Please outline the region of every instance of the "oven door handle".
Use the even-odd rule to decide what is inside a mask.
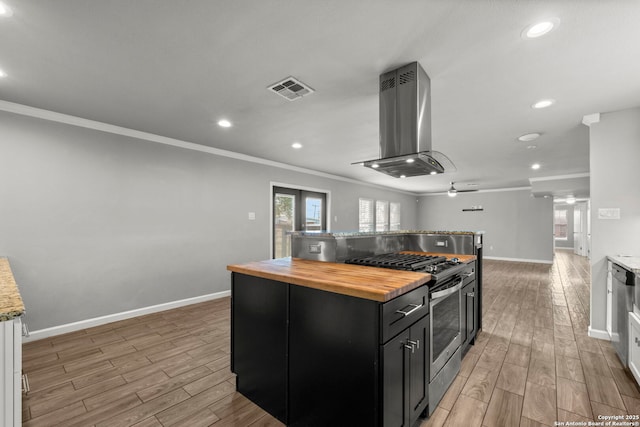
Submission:
[[[455,293],[459,291],[461,289],[464,279],[461,279],[457,284],[450,288],[445,289],[441,291],[438,291],[431,293],[431,299],[433,303],[436,299],[440,299]]]

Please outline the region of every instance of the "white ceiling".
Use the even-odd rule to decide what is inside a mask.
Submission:
[[[640,2],[633,0],[566,0],[562,1],[454,0],[135,0],[88,1],[84,0],[2,0],[14,9],[13,17],[0,19],[0,66],[9,75],[0,80],[0,99],[298,166],[384,186],[419,193],[446,191],[451,180],[464,190],[467,183],[477,183],[479,189],[529,187],[531,178],[589,173],[588,128],[580,123],[584,115],[640,106]],[[351,163],[378,157],[378,77],[380,73],[417,60],[431,77],[433,149],[445,153],[457,166],[457,172],[435,176],[396,179]],[[266,90],[269,85],[293,75],[317,91],[292,103]],[[520,36],[525,27],[548,16],[560,18],[560,26],[545,37],[527,41]],[[515,138],[530,131],[543,133],[532,150]],[[541,98],[553,98],[558,102],[548,109],[534,110],[529,106]],[[215,123],[223,116],[235,123],[230,129],[219,128]],[[305,147],[296,151],[289,146],[297,140]],[[536,172],[528,167],[536,161],[543,166]]]

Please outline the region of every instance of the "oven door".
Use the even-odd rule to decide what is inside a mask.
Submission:
[[[464,279],[457,277],[439,286],[436,286],[430,293],[430,314],[431,318],[430,327],[430,380],[434,378],[454,353],[461,346],[461,289]]]

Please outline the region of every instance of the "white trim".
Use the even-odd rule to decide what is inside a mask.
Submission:
[[[544,260],[528,259],[512,258],[502,257],[484,256],[483,254],[483,259],[496,260],[502,261],[519,262],[535,263],[544,264],[553,264],[553,261]]]
[[[516,187],[512,188],[487,189],[467,191],[458,192],[458,195],[469,193],[486,193],[495,192],[518,191],[522,191],[531,190],[531,187]],[[427,193],[419,194],[419,196],[441,196],[445,195],[449,196],[447,192],[439,192],[435,193]]]
[[[216,155],[278,168],[340,181],[411,195],[415,195],[417,193],[376,184],[296,166],[212,147],[131,129],[69,115],[6,101],[0,99],[0,110],[12,113],[70,125],[138,139]]]
[[[590,127],[592,124],[597,123],[600,121],[600,113],[594,113],[583,116],[582,123],[587,126]]]
[[[322,189],[311,187],[304,186],[293,184],[284,183],[272,181],[270,183],[270,187],[273,192],[273,187],[281,187],[304,191],[324,193],[330,194],[330,190]]]
[[[599,339],[610,341],[610,337],[608,332],[605,330],[593,329],[591,325],[589,325],[588,330],[588,336]]]
[[[135,317],[167,310],[226,297],[230,295],[230,290],[170,302],[103,316],[84,320],[34,331],[30,331],[29,337],[23,337],[23,342],[29,342],[67,333],[85,329]]]
[[[530,183],[531,182],[548,181],[564,179],[568,179],[579,178],[590,177],[590,173],[588,172],[586,173],[570,174],[566,175],[550,176],[545,177],[529,178]]]

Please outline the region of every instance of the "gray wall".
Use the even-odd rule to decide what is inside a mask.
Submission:
[[[416,228],[416,196],[250,162],[6,112],[0,113],[0,253],[9,258],[26,306],[30,329],[36,330],[154,305],[229,290],[230,278],[225,265],[270,258],[270,182],[277,182],[330,190],[332,205],[332,230],[358,230],[358,197],[366,197],[402,203],[402,228]],[[256,212],[256,220],[248,221],[248,212]]]
[[[574,236],[573,232],[574,222],[574,205],[564,204],[554,204],[554,209],[563,210],[567,210],[567,240],[555,240],[555,245],[559,248],[574,248]]]
[[[640,169],[639,165],[640,155],[640,108],[636,108],[617,112],[602,114],[599,123],[592,124],[590,128],[591,218],[591,263],[592,281],[591,304],[591,328],[600,331],[606,330],[606,255],[629,254],[640,256]],[[620,208],[620,220],[598,219],[598,211],[602,208]]]
[[[419,199],[418,224],[421,229],[434,230],[454,230],[485,231],[484,242],[484,256],[505,259],[514,259],[541,262],[553,262],[553,204],[551,199],[539,198],[532,198],[528,189],[505,191],[460,193],[452,199],[446,195],[424,196]],[[462,209],[481,205],[484,211],[463,212]]]

